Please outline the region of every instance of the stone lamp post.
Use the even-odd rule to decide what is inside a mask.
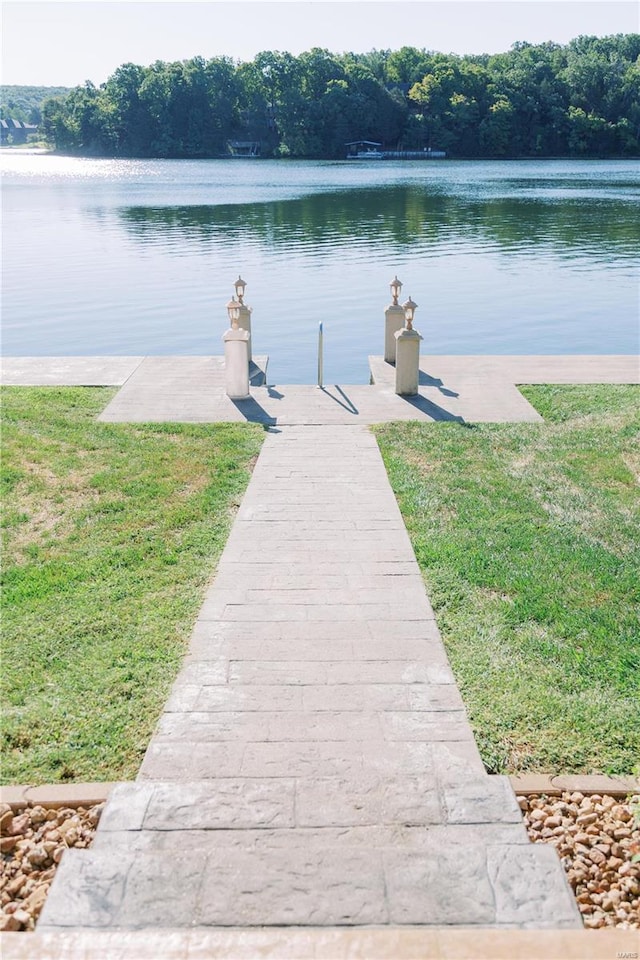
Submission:
[[[406,325],[394,334],[396,345],[396,364],[395,393],[401,396],[411,396],[418,394],[419,374],[419,359],[420,341],[423,339],[418,331],[413,328],[413,322],[417,304],[409,297],[402,307],[406,321]]]
[[[239,326],[241,304],[234,297],[227,305],[231,326],[223,335],[225,355],[225,373],[226,393],[232,399],[243,399],[250,396],[249,383],[249,332]]]
[[[252,309],[244,304],[244,297],[245,289],[247,284],[239,275],[237,280],[234,285],[236,291],[237,301],[239,308],[238,324],[240,328],[248,331],[249,335],[248,348],[248,361],[250,362],[252,358],[251,337],[251,319]]]
[[[393,281],[391,281],[390,286],[393,302],[385,309],[385,339],[384,360],[389,363],[395,364],[396,360],[396,343],[395,336],[396,332],[404,326],[405,320],[405,312],[398,302],[403,283],[395,276]]]

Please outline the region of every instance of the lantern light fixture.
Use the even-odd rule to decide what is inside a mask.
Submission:
[[[227,309],[232,328],[237,328],[240,317],[240,303],[233,297],[227,304]]]
[[[396,274],[393,281],[391,281],[390,286],[394,306],[397,306],[402,287],[403,286],[402,282],[398,279]]]
[[[235,287],[237,297],[240,304],[243,304],[243,299],[245,291],[246,286],[246,282],[239,275],[237,280],[234,285]]]
[[[405,312],[406,326],[407,330],[412,330],[415,311],[418,305],[410,297],[402,306]]]

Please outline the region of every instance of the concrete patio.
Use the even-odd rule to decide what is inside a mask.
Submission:
[[[640,367],[637,356],[423,356],[420,362],[419,395],[399,398],[394,391],[394,368],[380,357],[369,357],[372,384],[311,386],[268,384],[267,357],[256,357],[251,372],[251,398],[234,402],[226,396],[223,357],[161,357],[3,358],[0,370],[2,383],[18,385],[112,385],[121,387],[100,418],[110,422],[239,422],[247,420],[268,425],[367,424],[392,420],[410,420],[474,422],[540,421],[539,415],[516,388],[521,383],[640,383]]]

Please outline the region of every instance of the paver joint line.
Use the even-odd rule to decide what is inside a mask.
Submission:
[[[580,927],[580,919],[558,858],[530,846],[508,778],[489,778],[485,773],[375,440],[365,427],[324,427],[286,428],[267,437],[193,634],[192,645],[146,753],[137,781],[113,789],[91,850],[66,853],[39,922],[42,930],[77,928],[203,927],[450,925]],[[300,496],[294,507],[310,544],[280,537],[281,527],[266,517],[286,521],[288,492]],[[358,586],[319,586],[319,578],[336,569],[358,571]],[[278,479],[282,497],[270,500],[271,467],[283,454],[294,470]],[[389,533],[364,523],[355,531],[344,525],[355,516],[396,525]],[[313,538],[329,518],[338,525],[333,539]],[[287,583],[299,573],[311,579],[298,591]],[[358,497],[357,476],[368,476],[369,493]],[[389,555],[411,578],[395,577]],[[273,579],[258,588],[266,563]],[[315,496],[325,503],[321,511],[310,509]]]

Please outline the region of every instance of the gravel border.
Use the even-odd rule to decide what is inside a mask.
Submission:
[[[575,896],[586,928],[618,927],[625,929],[640,929],[640,794],[625,801],[615,796],[565,791],[560,797],[541,795],[519,796],[518,800],[531,841],[549,843],[556,848]]]
[[[0,804],[0,851],[1,855],[0,884],[0,931],[33,931],[58,865],[66,848],[86,848],[90,846],[104,806],[102,802],[96,805],[71,807],[60,806],[47,808],[43,805],[33,804],[16,811],[7,803]]]

